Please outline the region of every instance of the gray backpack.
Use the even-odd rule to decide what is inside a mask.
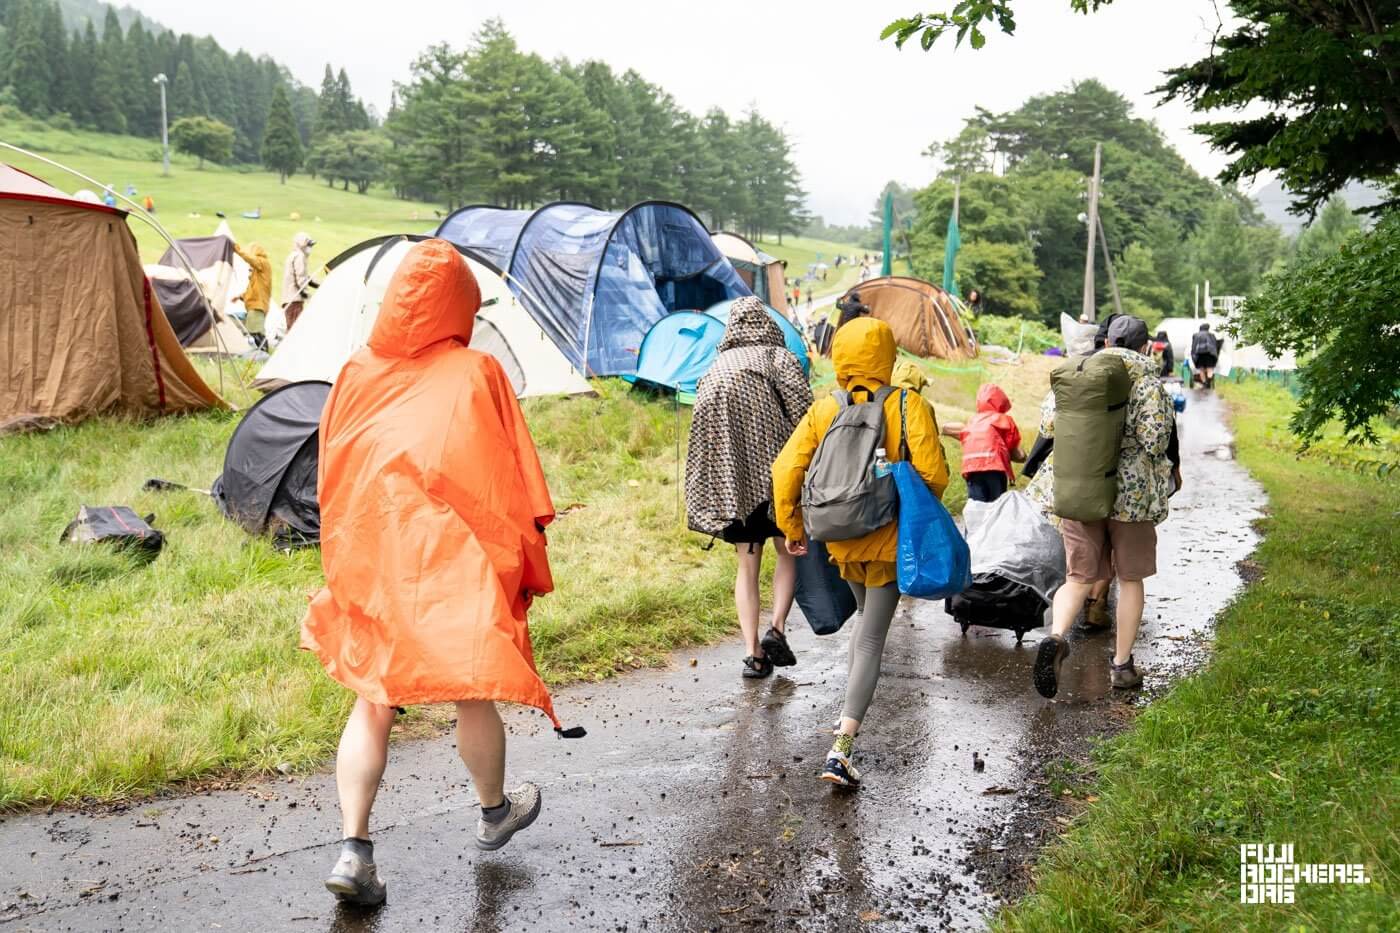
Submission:
[[[896,389],[891,386],[883,386],[865,403],[854,403],[849,392],[837,391],[833,395],[841,409],[817,449],[804,479],[801,498],[806,532],[811,539],[826,542],[856,539],[887,525],[897,518],[898,497],[893,474],[877,478],[874,474],[875,450],[885,445],[884,402]]]

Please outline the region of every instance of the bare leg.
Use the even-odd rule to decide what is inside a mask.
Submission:
[[[389,737],[395,714],[394,708],[378,705],[358,697],[348,719],[339,744],[336,762],[336,780],[341,809],[344,838],[369,839],[368,820],[386,764]]]
[[[759,658],[764,656],[758,636],[760,605],[759,581],[762,559],[762,549],[755,545],[741,544],[736,546],[738,562],[735,587],[735,602],[748,656]]]
[[[1092,584],[1067,580],[1055,593],[1052,612],[1052,634],[1063,637],[1068,633],[1093,586]]]
[[[1137,636],[1145,605],[1145,589],[1143,581],[1120,581],[1118,602],[1116,613],[1116,650],[1114,658],[1114,664],[1125,664],[1130,656]]]
[[[787,619],[794,601],[797,571],[796,558],[788,554],[780,541],[775,538],[775,548],[777,556],[773,587],[773,628],[784,633]]]
[[[457,728],[457,745],[458,753],[470,774],[482,807],[497,807],[503,802],[503,793],[506,741],[503,724],[492,701],[458,701],[456,705],[458,717]]]

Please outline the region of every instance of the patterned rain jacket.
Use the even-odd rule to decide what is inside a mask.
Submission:
[[[785,346],[783,335],[759,299],[746,296],[734,302],[716,360],[699,382],[689,440],[685,486],[688,523],[691,530],[718,537],[731,523],[748,519],[758,507],[772,500],[771,469],[774,460],[814,399],[800,362]]]
[[[1132,381],[1118,469],[1119,487],[1111,519],[1124,522],[1150,521],[1155,524],[1166,520],[1169,512],[1168,498],[1171,464],[1166,455],[1174,418],[1172,404],[1158,377],[1158,364],[1151,358],[1124,348],[1115,347],[1099,351],[1121,357]],[[1042,465],[1027,491],[1028,496],[1048,514],[1053,512],[1053,452]],[[1054,437],[1055,402],[1053,392],[1048,393],[1041,407],[1040,433],[1047,437]]]

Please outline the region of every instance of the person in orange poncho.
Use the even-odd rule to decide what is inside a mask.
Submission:
[[[329,675],[359,695],[341,738],[335,767],[346,841],[326,886],[342,900],[371,905],[385,898],[368,837],[368,816],[383,773],[395,707],[436,702],[457,703],[457,745],[482,805],[476,840],[479,849],[497,849],[536,819],[542,797],[531,783],[504,794],[505,734],[494,700],[537,706],[559,727],[548,692],[535,668],[525,614],[533,596],[553,590],[544,530],[555,514],[538,457],[507,375],[493,356],[467,348],[481,297],[473,274],[451,243],[435,238],[413,246],[392,277],[368,343],[347,362],[326,402],[320,427],[319,496],[325,587],[314,597],[302,625],[301,646],[317,654]]]

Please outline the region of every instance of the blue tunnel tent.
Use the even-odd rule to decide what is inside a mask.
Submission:
[[[700,311],[718,302],[752,293],[717,247],[702,223],[685,207],[670,202],[646,201],[617,213],[574,202],[557,202],[533,211],[477,206],[462,207],[444,220],[436,234],[488,257],[507,273],[508,282],[530,314],[571,363],[591,375],[634,374],[642,341],[654,324],[675,311]]]
[[[676,392],[681,402],[692,404],[699,381],[715,361],[724,334],[733,300],[729,299],[712,306],[703,313],[681,312],[671,314],[657,322],[644,337],[638,357],[637,372],[625,378],[634,383],[669,389]],[[810,373],[810,362],[806,347],[798,329],[780,313],[768,306],[767,311],[783,332],[786,347],[797,357],[805,373]]]

